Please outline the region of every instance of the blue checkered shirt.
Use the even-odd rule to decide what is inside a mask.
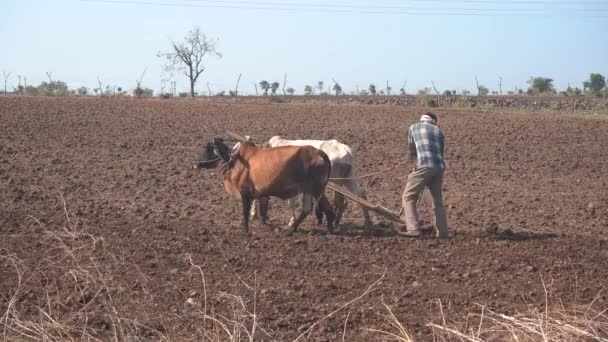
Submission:
[[[443,159],[444,149],[444,136],[441,130],[435,125],[425,122],[419,122],[409,126],[408,137],[408,160],[417,160],[417,168],[426,168],[445,169],[445,164]]]

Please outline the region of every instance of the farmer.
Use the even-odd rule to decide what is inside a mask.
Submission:
[[[437,124],[437,117],[435,113],[428,112],[420,117],[420,121],[410,126],[408,133],[408,160],[416,160],[416,166],[408,178],[402,198],[402,211],[401,218],[406,222],[406,226],[400,225],[397,234],[409,237],[418,237],[422,235],[419,224],[417,208],[418,199],[423,190],[428,187],[431,193],[435,217],[435,224],[440,238],[448,238],[448,233],[446,213],[442,198],[442,188],[445,165],[443,158],[444,150],[444,136]]]

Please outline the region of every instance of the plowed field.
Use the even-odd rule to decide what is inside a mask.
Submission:
[[[388,306],[416,341],[433,340],[429,322],[477,325],[470,315],[481,312],[480,305],[509,315],[554,303],[607,306],[608,266],[608,120],[537,114],[518,115],[437,109],[440,125],[446,136],[445,197],[451,240],[399,238],[390,233],[388,220],[373,215],[374,227],[364,228],[362,213],[351,203],[342,221],[347,231],[332,236],[310,216],[291,237],[254,222],[252,238],[244,238],[240,226],[240,204],[224,193],[219,173],[191,169],[202,144],[230,130],[262,142],[277,133],[291,139],[338,139],[356,148],[357,174],[362,176],[389,168],[405,159],[405,129],[425,110],[392,106],[244,103],[225,101],[188,100],[0,97],[0,313],[9,315],[2,321],[9,334],[18,334],[20,324],[47,324],[47,333],[65,338],[85,336],[156,339],[160,336],[201,341],[203,335],[229,339],[222,325],[245,340],[255,320],[255,339],[285,341],[299,337],[320,340],[377,340],[384,335],[369,329],[393,331],[387,320]],[[370,200],[397,210],[410,165],[360,179]],[[271,200],[271,220],[284,231],[289,215],[283,202]]]

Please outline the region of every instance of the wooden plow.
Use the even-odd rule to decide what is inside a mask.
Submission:
[[[347,189],[329,180],[326,187],[341,194],[350,200],[357,203],[378,214],[392,221],[404,224],[406,223],[400,218],[400,214],[385,207],[378,204],[373,203],[361,197]],[[230,137],[240,142],[251,141],[251,140],[232,132],[228,131],[225,133]]]
[[[378,204],[373,203],[359,196],[347,189],[329,180],[326,187],[339,193],[343,195],[347,198],[386,218],[392,221],[394,221],[402,224],[406,223],[400,217],[399,213],[391,210]]]

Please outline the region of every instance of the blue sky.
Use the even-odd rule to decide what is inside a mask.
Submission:
[[[253,94],[253,83],[262,80],[282,82],[284,73],[288,74],[287,84],[301,93],[305,85],[336,79],[346,91],[367,87],[372,81],[381,89],[388,79],[394,89],[399,89],[405,80],[407,91],[411,93],[434,82],[438,89],[475,89],[475,74],[483,84],[496,91],[500,75],[503,79],[503,91],[526,87],[526,80],[531,76],[552,77],[560,90],[570,84],[579,87],[592,71],[608,74],[608,1],[539,0],[534,2],[437,0],[431,1],[363,0],[355,1],[335,0],[308,2],[304,0],[178,0],[146,0],[152,2],[172,5],[137,5],[121,0],[116,3],[73,0],[1,0],[0,5],[0,29],[1,41],[0,70],[13,72],[8,86],[17,84],[17,74],[25,75],[30,85],[46,79],[45,72],[52,72],[53,78],[66,81],[71,87],[96,86],[98,75],[104,83],[132,89],[143,68],[149,68],[142,84],[159,91],[162,60],[156,57],[157,52],[168,50],[170,39],[180,39],[196,25],[210,37],[219,38],[218,48],[224,56],[220,59],[210,58],[196,90],[205,93],[207,81],[213,91],[233,88],[238,74],[242,73],[241,88]],[[187,79],[178,73],[176,77],[178,92],[188,89]],[[268,3],[283,3],[290,11],[259,9],[277,6]],[[337,7],[314,7],[315,3]],[[424,13],[428,14],[397,14],[393,12]],[[483,14],[462,16],[455,13]],[[235,8],[209,7],[225,5]]]

